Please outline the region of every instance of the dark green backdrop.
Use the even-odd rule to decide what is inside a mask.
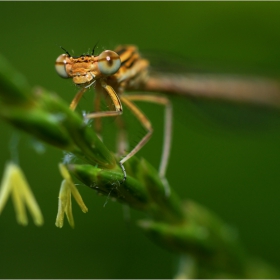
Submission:
[[[240,72],[266,74],[277,77],[280,73],[280,3],[200,3],[96,2],[25,3],[1,2],[0,6],[1,52],[27,77],[31,85],[39,85],[59,93],[68,103],[77,91],[72,82],[60,79],[54,71],[54,61],[61,52],[59,45],[78,55],[87,52],[98,40],[100,49],[113,47],[119,44],[137,44],[140,49],[157,51],[160,56],[164,52],[186,57],[186,61],[228,70],[233,69]],[[209,102],[194,105],[193,101],[174,99],[175,114],[173,147],[167,175],[171,186],[184,198],[190,198],[212,209],[226,221],[236,227],[244,244],[252,254],[261,256],[276,266],[280,264],[280,215],[280,126],[279,117],[260,110],[250,111],[218,106]],[[122,206],[110,201],[103,207],[106,200],[85,187],[79,187],[90,212],[83,214],[73,202],[76,227],[73,231],[67,224],[61,229],[57,229],[54,224],[56,215],[58,190],[61,180],[57,166],[62,156],[60,151],[47,146],[44,154],[34,152],[34,142],[28,136],[20,136],[19,146],[12,152],[17,154],[21,165],[41,206],[45,220],[44,227],[36,228],[31,221],[27,227],[20,227],[16,222],[11,200],[0,217],[0,278],[171,278],[176,270],[176,256],[155,245],[142,234],[134,222],[145,215],[130,211],[131,221],[125,222]],[[162,110],[149,105],[143,108],[154,124],[155,134],[150,142],[140,153],[153,164],[158,166],[162,133]],[[0,170],[4,169],[5,162],[12,158],[10,150],[11,140],[17,137],[12,128],[1,121]],[[209,121],[206,112],[213,119],[221,119],[222,123]]]

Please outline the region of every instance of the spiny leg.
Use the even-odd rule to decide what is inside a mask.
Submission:
[[[121,102],[119,97],[112,87],[108,85],[103,81],[101,79],[100,84],[105,90],[107,92],[113,103],[115,108],[115,111],[93,112],[95,113],[93,113],[88,114],[84,117],[91,119],[89,118],[93,118],[110,117],[117,116],[121,115],[123,111]],[[126,173],[125,169],[122,162],[120,162],[120,166],[123,172],[124,176],[123,180],[120,182],[122,183],[125,181],[127,176]],[[98,88],[99,87],[95,88],[98,89]]]
[[[120,163],[121,167],[124,163],[125,162],[138,152],[147,142],[150,138],[153,132],[152,126],[150,122],[145,115],[141,112],[139,108],[128,99],[127,96],[122,96],[120,97],[122,101],[132,112],[144,127],[147,131],[147,133],[135,147],[120,161]]]
[[[86,87],[83,87],[76,95],[70,104],[70,109],[74,111],[76,108],[80,100],[87,89]]]
[[[100,83],[101,87],[105,89],[105,90],[109,95],[115,107],[115,111],[96,112],[88,114],[84,117],[91,119],[89,118],[97,118],[115,116],[121,115],[123,110],[121,102],[117,94],[111,86],[107,85],[104,81],[100,80]],[[70,109],[74,111],[87,88],[88,87],[84,87],[78,92],[72,101],[70,105]],[[127,175],[124,167],[122,163],[120,161],[120,166],[123,172],[124,176],[122,183],[126,180]]]
[[[162,155],[159,169],[159,173],[160,177],[164,177],[166,172],[168,161],[170,153],[171,144],[172,132],[172,105],[171,103],[166,97],[149,95],[127,95],[129,96],[125,96],[125,98],[130,100],[131,101],[143,101],[163,105],[165,106],[165,111],[164,132],[164,139]]]
[[[112,101],[115,107],[115,111],[110,111],[98,112],[90,113],[85,116],[87,118],[96,118],[105,117],[116,116],[121,115],[123,111],[121,102],[119,97],[112,87],[108,85],[103,81],[101,79],[100,83],[102,87],[103,88],[105,89]]]
[[[161,178],[163,185],[165,189],[166,196],[170,196],[170,187],[168,182],[165,176],[167,166],[170,153],[171,144],[172,130],[172,106],[170,102],[167,98],[161,96],[143,95],[130,95],[125,97],[127,98],[127,99],[135,101],[142,101],[154,103],[162,105],[166,106],[165,107],[165,112],[164,133],[164,139],[162,155],[159,170],[159,174]]]
[[[117,154],[121,155],[125,153],[128,149],[127,132],[126,134],[125,124],[122,118],[118,117],[115,121],[118,128],[117,139],[116,143],[117,143],[116,149],[117,153]],[[97,117],[99,118],[95,118],[94,125],[94,130],[101,140],[102,140],[101,129],[102,131],[102,117]],[[101,92],[97,90],[96,93],[94,101],[94,111],[96,112],[100,112],[101,110]]]

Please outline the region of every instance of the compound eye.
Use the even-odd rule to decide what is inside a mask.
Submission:
[[[112,51],[108,50],[107,50],[103,52],[98,56],[98,67],[101,73],[105,75],[111,75],[117,72],[119,69],[121,65],[121,63],[120,58],[118,54]]]
[[[66,66],[68,55],[64,54],[61,55],[56,59],[55,66],[56,71],[60,77],[65,78],[69,78],[69,76],[66,71]]]

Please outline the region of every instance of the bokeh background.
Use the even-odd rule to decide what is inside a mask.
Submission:
[[[264,75],[278,77],[280,73],[280,3],[247,3],[137,2],[54,2],[28,3],[0,2],[0,21],[1,36],[0,51],[20,71],[26,76],[32,86],[41,86],[60,94],[69,103],[77,90],[73,83],[59,78],[54,70],[55,59],[61,52],[60,45],[77,55],[87,52],[98,41],[98,51],[110,49],[119,44],[136,44],[140,50],[152,51],[168,60],[171,55],[189,67],[199,66],[222,71]],[[236,228],[244,245],[252,255],[260,256],[277,267],[280,263],[280,203],[280,119],[277,112],[255,108],[239,107],[215,102],[189,100],[185,98],[172,98],[174,105],[174,138],[167,176],[171,185],[183,199],[192,199],[211,209],[227,222]],[[61,152],[48,146],[43,149],[28,136],[18,133],[5,123],[1,121],[0,169],[4,170],[5,162],[18,156],[20,164],[34,192],[44,214],[45,225],[37,229],[31,220],[27,227],[19,226],[16,222],[11,200],[0,216],[0,278],[171,278],[176,270],[177,256],[154,244],[134,225],[138,219],[145,218],[144,214],[132,210],[128,212],[120,204],[109,201],[104,208],[106,197],[97,196],[93,191],[83,186],[79,187],[89,211],[86,215],[73,203],[76,226],[74,230],[66,223],[62,230],[54,226],[57,208],[57,198],[61,179],[57,166],[62,157]],[[154,125],[156,133],[140,154],[157,167],[159,163],[162,140],[162,109],[154,105],[142,105]]]

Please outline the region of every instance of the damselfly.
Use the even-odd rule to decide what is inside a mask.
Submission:
[[[172,114],[172,107],[167,97],[146,94],[127,95],[126,92],[133,90],[137,90],[143,92],[157,92],[174,93],[199,97],[222,99],[231,101],[246,102],[265,105],[280,106],[280,85],[278,81],[262,78],[242,78],[224,75],[190,74],[179,75],[169,74],[151,74],[148,60],[142,58],[138,52],[137,47],[130,45],[117,47],[114,51],[107,50],[96,56],[94,54],[94,47],[91,55],[82,55],[78,57],[73,57],[63,48],[66,53],[61,55],[57,58],[55,66],[58,74],[64,78],[72,78],[75,84],[81,86],[80,90],[76,95],[70,105],[70,107],[74,111],[85,91],[93,85],[98,96],[105,93],[110,97],[114,105],[114,110],[104,111],[98,111],[100,99],[96,97],[95,102],[96,112],[88,114],[84,117],[98,119],[102,117],[117,116],[122,114],[123,110],[122,103],[126,105],[141,123],[147,132],[138,144],[120,161],[120,165],[123,171],[125,181],[126,177],[126,172],[123,164],[143,147],[151,137],[153,130],[151,123],[145,115],[134,103],[134,101],[143,101],[156,103],[165,106],[165,128],[163,149],[159,173],[162,178],[164,178],[169,156],[171,140]],[[119,139],[124,139],[125,132],[120,122],[119,125]],[[100,128],[97,121],[96,127],[98,131]]]
[[[122,115],[123,110],[122,103],[127,106],[141,123],[147,132],[138,144],[119,162],[124,175],[124,181],[126,178],[126,172],[123,164],[143,147],[151,137],[153,130],[151,123],[145,115],[132,101],[145,101],[160,104],[165,106],[165,132],[163,150],[159,173],[162,178],[164,178],[168,160],[171,140],[172,110],[171,104],[166,97],[151,95],[125,95],[124,91],[143,88],[146,83],[148,76],[148,68],[149,64],[147,60],[141,58],[135,46],[120,46],[114,51],[106,50],[96,57],[94,54],[94,48],[91,55],[82,55],[79,57],[73,57],[64,49],[66,53],[61,55],[57,58],[55,66],[58,74],[64,78],[72,78],[74,83],[81,86],[81,90],[76,94],[69,107],[74,111],[85,91],[89,88],[94,85],[96,93],[100,95],[104,93],[108,94],[114,104],[115,110],[110,111],[89,113],[84,117],[89,118],[97,118]],[[119,132],[119,139],[124,139],[123,135],[125,134],[122,125],[120,123]],[[95,98],[95,108],[99,108],[100,98]],[[121,142],[119,145],[124,146]]]

